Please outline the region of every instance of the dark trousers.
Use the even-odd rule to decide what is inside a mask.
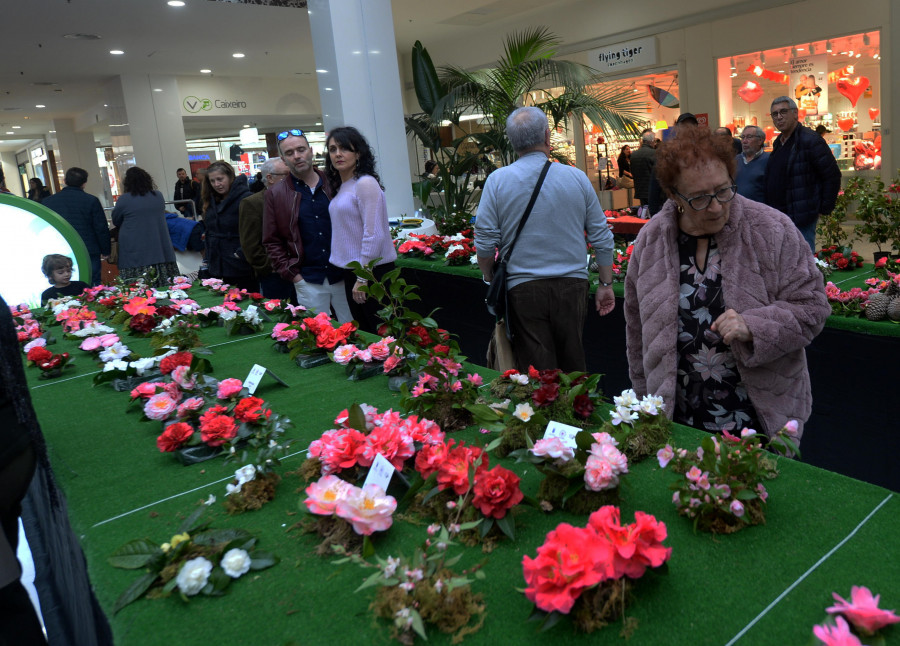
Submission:
[[[353,298],[352,291],[357,279],[356,275],[352,270],[344,268],[342,276],[346,295],[352,317],[359,323],[359,329],[370,333],[377,334],[377,329],[382,322],[377,313],[381,307],[378,301],[370,296],[362,303],[356,303]],[[385,274],[395,269],[395,262],[389,262],[375,267],[373,271],[376,278],[381,281]]]
[[[539,370],[558,368],[564,372],[585,371],[585,359],[582,341],[583,328],[586,315],[589,289],[587,280],[576,278],[553,278],[528,281],[515,286],[508,293],[508,313],[517,370],[525,373],[530,365]]]
[[[100,254],[90,256],[91,262],[91,268],[92,274],[89,281],[79,276],[79,279],[85,282],[90,282],[90,286],[96,286],[101,284],[102,280],[102,263]]]
[[[293,284],[285,280],[277,272],[273,272],[258,280],[262,295],[268,299],[276,299],[288,301],[295,303],[296,299],[296,291]]]

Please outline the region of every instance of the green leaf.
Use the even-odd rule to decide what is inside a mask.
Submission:
[[[250,568],[252,570],[262,570],[271,567],[280,562],[280,558],[271,553],[257,550],[249,554],[251,559]]]
[[[375,555],[375,549],[370,536],[368,535],[364,535],[363,538],[362,557],[365,559],[369,558]]]
[[[494,524],[494,519],[490,518],[485,518],[481,521],[480,530],[480,537],[482,538],[486,537],[489,532],[492,528]]]
[[[562,499],[563,505],[573,496],[583,489],[585,485],[584,481],[582,477],[578,476],[570,480],[570,483],[568,488]]]
[[[190,533],[196,530],[196,526],[195,524],[199,518],[205,511],[206,507],[201,506],[189,515],[180,525],[175,533],[180,534],[185,532]]]
[[[381,584],[382,580],[383,574],[381,570],[377,570],[368,577],[354,592],[358,592],[366,588]]]
[[[496,525],[500,528],[502,532],[512,540],[515,540],[515,524],[511,513],[507,513],[504,517],[495,519]]]
[[[480,525],[484,521],[481,519],[477,520],[463,523],[460,526],[460,531],[466,531],[474,528]]]
[[[348,419],[346,423],[349,427],[365,433],[366,429],[366,419],[365,414],[359,404],[355,403],[348,409]]]
[[[423,503],[427,502],[433,497],[439,493],[440,491],[439,487],[435,486],[432,490],[430,490],[423,499]]]
[[[113,614],[117,613],[123,608],[139,598],[151,587],[158,577],[158,573],[146,573],[133,582],[123,593],[117,600],[113,608]]]
[[[541,626],[541,632],[546,631],[550,629],[556,625],[563,617],[563,613],[555,611],[548,614],[544,620]]]
[[[427,641],[427,637],[422,619],[419,613],[414,609],[410,609],[410,616],[412,619],[412,628],[422,639]]]
[[[112,555],[108,558],[108,562],[115,567],[125,569],[139,569],[144,567],[163,552],[157,544],[147,539],[137,539],[125,544],[121,547]]]
[[[252,534],[240,528],[223,528],[203,531],[191,537],[195,545],[210,546],[221,544],[226,544],[236,540],[252,538]]]
[[[750,489],[741,489],[736,493],[734,497],[739,500],[752,500],[758,498],[758,494],[754,490]]]
[[[201,591],[204,595],[211,596],[221,596],[233,580],[221,567],[214,567],[211,572],[207,584]]]

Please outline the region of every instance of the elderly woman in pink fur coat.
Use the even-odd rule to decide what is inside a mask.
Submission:
[[[629,370],[634,390],[640,395],[651,393],[664,397],[667,413],[675,422],[712,432],[750,428],[773,435],[790,420],[798,420],[800,433],[811,412],[812,398],[804,349],[821,330],[831,311],[824,290],[824,282],[807,244],[794,224],[782,213],[736,194],[733,151],[712,138],[708,130],[683,125],[675,138],[661,145],[657,153],[657,178],[670,197],[663,209],[648,222],[636,240],[625,283],[625,311]]]

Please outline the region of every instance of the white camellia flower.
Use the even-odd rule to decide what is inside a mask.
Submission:
[[[257,306],[255,305],[249,305],[243,314],[243,318],[250,324],[255,325],[261,322]]]
[[[235,485],[229,482],[226,486],[226,496],[231,495],[235,493],[239,493],[241,490],[241,484]]]
[[[143,358],[130,363],[129,365],[135,368],[138,375],[143,375],[145,372],[154,368],[157,362],[156,357],[149,357],[147,358]]]
[[[235,319],[237,315],[235,311],[227,309],[223,309],[219,313],[220,318],[225,321],[229,321]]]
[[[180,300],[188,298],[188,293],[180,289],[174,289],[169,292],[171,300]]]
[[[533,408],[527,403],[521,403],[517,405],[513,414],[514,416],[524,422],[528,422],[534,414]]]
[[[447,248],[446,253],[448,256],[455,251],[460,250],[464,250],[464,247],[462,245],[454,244]]]
[[[233,578],[238,578],[250,570],[251,560],[248,553],[242,549],[234,548],[225,553],[220,563],[220,565],[227,575]]]
[[[207,584],[213,565],[210,561],[203,557],[198,557],[184,562],[176,578],[177,586],[182,593],[188,596],[192,596],[198,594]]]
[[[166,290],[159,291],[155,290],[153,292],[153,297],[158,300],[165,299],[169,298],[169,292]]]
[[[128,362],[121,360],[115,360],[107,362],[104,366],[103,372],[113,371],[111,370],[122,371],[126,370],[129,366]]]
[[[99,353],[99,359],[105,362],[124,358],[131,354],[131,351],[122,342],[118,342],[110,346]]]
[[[235,471],[235,477],[237,480],[239,486],[251,481],[255,479],[256,471],[256,467],[252,464],[248,464]]]
[[[529,378],[527,374],[518,373],[509,376],[510,380],[521,385],[527,385],[529,382]]]
[[[116,332],[113,328],[96,322],[97,321],[89,321],[79,330],[74,331],[69,333],[72,335],[81,338],[91,336],[99,335]]]

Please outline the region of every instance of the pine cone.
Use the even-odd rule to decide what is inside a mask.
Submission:
[[[883,293],[889,297],[894,298],[892,297],[900,296],[900,284],[893,280],[889,280],[888,285]]]
[[[894,297],[891,301],[887,311],[887,315],[889,316],[891,320],[900,321],[900,297]]]
[[[866,318],[871,321],[877,321],[884,320],[888,314],[888,309],[891,303],[900,299],[893,299],[884,293],[877,293],[870,296],[867,301],[865,311]]]

